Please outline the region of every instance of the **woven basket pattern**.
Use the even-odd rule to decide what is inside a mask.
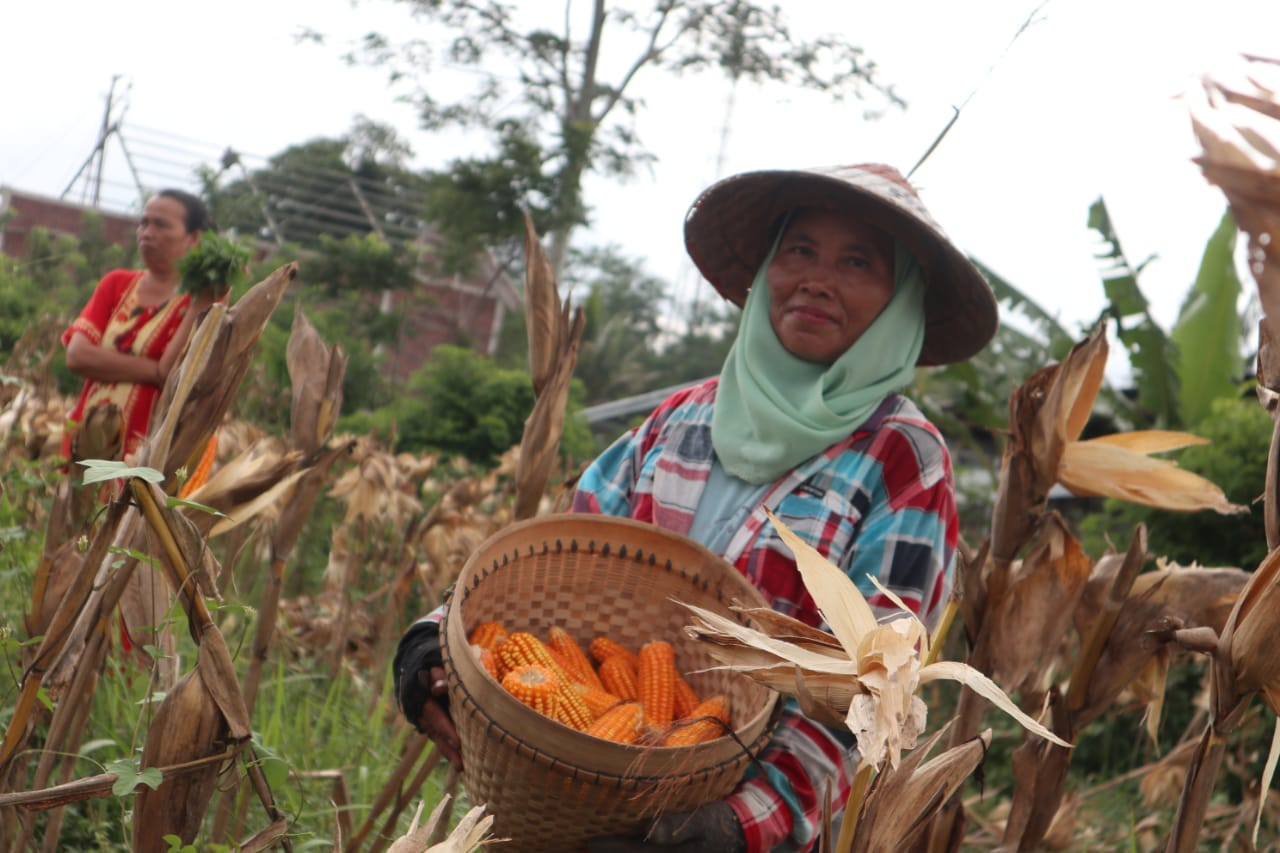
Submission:
[[[462,570],[446,609],[443,638],[452,714],[461,739],[466,790],[472,803],[486,805],[495,818],[494,835],[510,839],[514,851],[578,851],[585,839],[602,834],[637,834],[658,810],[682,811],[729,794],[739,781],[751,757],[731,737],[680,749],[627,746],[590,737],[538,714],[514,699],[480,667],[465,638],[480,621],[497,620],[509,630],[528,630],[544,638],[551,625],[559,625],[585,646],[602,633],[633,649],[658,638],[675,645],[678,665],[700,696],[722,693],[730,697],[734,734],[755,755],[767,740],[777,696],[746,677],[722,671],[695,672],[715,664],[702,646],[683,633],[690,616],[672,598],[731,616],[730,605],[767,606],[760,595],[734,567],[691,540],[630,520],[588,515],[551,515],[509,526],[479,546]]]

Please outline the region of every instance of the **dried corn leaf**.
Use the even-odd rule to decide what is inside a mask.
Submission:
[[[1259,798],[1259,805],[1252,833],[1252,844],[1256,849],[1257,846],[1264,806],[1273,781],[1277,765],[1280,760],[1280,717],[1273,724],[1273,733],[1259,788],[1263,792],[1263,796]]]
[[[920,685],[943,679],[955,681],[964,685],[989,701],[1016,721],[1031,733],[1060,746],[1069,748],[1072,746],[1018,708],[999,686],[986,676],[971,667],[958,662],[940,661],[922,668],[920,672]]]
[[[1230,503],[1221,490],[1211,482],[1191,472],[1181,469],[1173,461],[1154,458],[1129,450],[1113,440],[1107,442],[1091,441],[1069,443],[1062,454],[1059,476],[1061,483],[1075,494],[1082,496],[1106,496],[1162,509],[1188,512],[1210,509],[1222,514],[1246,512],[1248,508]]]
[[[1080,436],[1091,414],[1094,402],[1103,382],[1108,353],[1108,345],[1104,327],[1100,325],[1083,341],[1074,346],[1062,363],[1037,418],[1037,426],[1032,443],[1033,451],[1047,448],[1056,449]]]
[[[803,647],[807,646],[820,653],[824,651],[837,655],[843,652],[838,640],[831,634],[769,608],[750,608],[734,607],[732,609],[761,631],[777,639]]]
[[[1234,687],[1241,694],[1250,693],[1280,681],[1280,655],[1275,654],[1274,639],[1280,631],[1280,549],[1273,549],[1251,576],[1240,596],[1220,638],[1220,648],[1229,655],[1231,665],[1234,671]]]
[[[235,742],[247,740],[251,734],[250,717],[241,692],[237,676],[230,652],[220,631],[213,625],[208,625],[198,637],[197,666],[201,671],[204,686],[217,705],[226,722],[230,739]]]
[[[269,511],[276,512],[292,494],[295,485],[310,469],[299,469],[291,472],[246,503],[229,508],[226,518],[219,519],[210,530],[208,536],[215,537],[222,535]]]
[[[1057,482],[1059,466],[1065,443],[1078,437],[1092,405],[1106,360],[1107,346],[1104,326],[1099,325],[1086,339],[1076,344],[1063,362],[1038,369],[1014,391],[1009,402],[1009,439],[1004,449],[991,529],[991,551],[996,568],[1007,567],[1031,537],[1051,487]],[[982,603],[974,602],[973,607],[985,608],[985,592]]]
[[[816,650],[812,647],[795,645],[716,613],[685,602],[678,602],[698,618],[685,629],[693,638],[711,644],[707,651],[721,659],[719,649],[728,650],[724,657],[739,662],[744,666],[772,666],[784,664],[801,666],[808,673],[828,673],[834,675],[857,676],[858,666],[843,649],[837,652],[828,649]]]
[[[291,551],[307,520],[334,464],[350,454],[355,442],[347,442],[321,451],[304,470],[301,477],[294,482],[294,487],[282,500],[283,505],[271,537],[273,556],[283,558]]]
[[[1117,446],[1133,452],[1146,455],[1180,449],[1190,446],[1205,445],[1209,443],[1208,439],[1185,432],[1162,430],[1140,430],[1101,436],[1090,440],[1091,443]]]
[[[827,624],[848,655],[853,656],[865,635],[874,630],[877,624],[873,611],[857,588],[844,573],[836,568],[810,545],[792,532],[786,525],[770,513],[769,517],[779,535],[795,557],[797,568],[806,587]]]

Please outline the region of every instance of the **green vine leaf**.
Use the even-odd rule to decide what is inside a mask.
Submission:
[[[130,466],[120,460],[105,460],[88,459],[77,462],[86,469],[83,479],[84,484],[134,477],[153,483],[158,483],[164,481],[164,474],[153,468],[142,466]]]
[[[163,775],[159,769],[154,767],[141,770],[138,759],[120,759],[109,763],[105,767],[107,772],[116,774],[118,778],[112,785],[112,793],[118,797],[123,797],[133,792],[139,784],[145,784],[153,790],[157,789],[163,780]]]

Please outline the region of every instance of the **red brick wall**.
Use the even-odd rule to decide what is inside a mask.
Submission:
[[[13,257],[26,257],[27,237],[33,227],[43,227],[55,235],[82,236],[83,216],[92,209],[81,205],[31,194],[5,187],[0,189],[0,221],[4,222],[0,234],[0,252]],[[105,239],[112,244],[131,246],[135,238],[137,216],[96,210],[102,220]]]
[[[402,314],[403,318],[398,345],[395,352],[389,353],[387,369],[391,381],[403,381],[424,364],[434,347],[446,343],[466,345],[480,353],[489,354],[503,316],[497,295],[475,286],[472,282],[437,282],[420,282],[413,295],[399,290],[392,296],[392,310]]]

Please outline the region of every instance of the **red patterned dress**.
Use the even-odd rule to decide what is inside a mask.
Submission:
[[[189,294],[176,294],[163,304],[146,307],[138,305],[137,287],[144,273],[136,270],[113,270],[102,279],[82,312],[60,338],[65,347],[75,334],[82,334],[98,346],[115,348],[118,352],[159,360],[174,337],[191,302]],[[124,454],[132,453],[147,433],[150,418],[160,387],[149,383],[111,382],[86,379],[78,400],[70,415],[64,435],[63,456],[70,459],[71,440],[89,408],[114,403],[122,410],[126,426]]]

